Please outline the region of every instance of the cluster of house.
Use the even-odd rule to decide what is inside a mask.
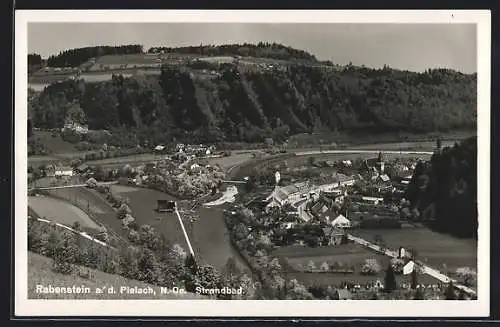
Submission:
[[[44,170],[45,176],[50,177],[70,177],[74,175],[75,171],[72,167],[68,166],[57,165],[51,164],[49,164],[44,167]]]
[[[318,186],[305,182],[301,182],[286,186],[276,186],[272,192],[265,200],[266,208],[290,206],[294,215],[298,216],[300,220],[307,221],[314,217],[328,223],[329,227],[324,235],[331,236],[330,244],[338,244],[346,228],[352,227],[351,220],[338,212],[348,194],[348,187],[352,186],[358,181],[365,181],[376,190],[371,194],[350,194],[350,199],[355,203],[372,205],[376,207],[384,202],[385,193],[404,192],[395,187],[395,181],[391,179],[386,171],[388,166],[391,171],[391,176],[397,176],[402,185],[408,184],[411,179],[413,166],[409,167],[401,164],[386,164],[380,156],[376,158],[364,160],[364,166],[360,173],[350,176],[340,173],[334,173],[331,177],[329,183]],[[340,163],[347,167],[352,166],[352,161],[344,160]],[[285,222],[285,228],[291,228],[296,224],[292,222]]]
[[[86,134],[89,132],[88,125],[84,124],[82,124],[72,121],[67,121],[62,129],[63,132],[66,131],[70,130],[76,133],[81,134]]]
[[[213,146],[203,145],[204,144],[195,145],[178,143],[173,150],[176,153],[183,153],[187,155],[192,155],[200,157],[205,156],[210,156],[215,153],[216,147],[212,145]],[[164,153],[170,150],[166,146],[162,145],[158,145],[154,148],[154,152],[158,154]]]
[[[339,231],[334,236],[333,233],[331,242],[336,244],[340,242],[341,237],[343,234],[342,230],[351,227],[351,223],[345,216],[336,214],[332,208],[334,203],[341,204],[348,193],[339,187],[355,184],[354,178],[345,176],[347,178],[340,178],[337,182],[316,186],[311,184],[307,181],[294,184],[282,187],[276,186],[272,193],[265,199],[267,209],[274,207],[282,207],[289,204],[293,211],[289,214],[294,214],[304,221],[307,221],[314,217],[320,217],[326,220],[332,228]],[[293,222],[286,222],[283,226],[287,229],[291,228],[296,224]],[[306,207],[310,203],[314,203],[311,208]]]

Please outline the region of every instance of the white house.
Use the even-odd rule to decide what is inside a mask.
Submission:
[[[55,174],[53,174],[57,177],[68,176],[73,176],[74,173],[72,168],[70,167],[57,167],[55,170]]]
[[[383,182],[387,182],[391,180],[390,179],[388,175],[386,174],[381,174],[383,175],[379,175],[379,177]]]
[[[161,145],[157,145],[154,149],[154,150],[159,152],[164,150],[165,148],[165,146]]]
[[[349,228],[351,227],[351,223],[346,217],[341,214],[335,218],[331,223],[331,226],[335,228]]]
[[[351,167],[352,165],[352,161],[350,160],[343,160],[342,163],[345,167]]]

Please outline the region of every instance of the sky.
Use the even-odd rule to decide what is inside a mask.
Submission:
[[[378,68],[386,64],[392,68],[415,71],[422,71],[429,68],[448,68],[467,73],[477,72],[476,28],[475,24],[402,24],[316,23],[289,24],[249,23],[49,23],[28,23],[28,53],[39,53],[44,58],[67,49],[89,46],[110,45],[141,44],[146,50],[153,46],[166,46],[170,47],[205,44],[256,43],[260,41],[275,42],[310,52],[320,60],[330,60],[336,64],[344,65],[349,63]]]

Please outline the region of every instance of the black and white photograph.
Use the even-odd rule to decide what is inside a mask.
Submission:
[[[490,124],[490,16],[488,11],[435,11],[139,11],[16,11],[15,121],[16,125],[15,315],[58,316],[106,315],[205,316],[485,316],[489,314]]]

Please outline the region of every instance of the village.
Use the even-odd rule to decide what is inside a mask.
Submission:
[[[162,220],[162,213],[176,211],[183,230],[175,233],[193,254],[201,249],[191,245],[194,233],[198,234],[209,218],[203,210],[224,211],[231,238],[242,213],[252,218],[244,225],[251,240],[237,241],[232,243],[265,242],[268,247],[265,256],[281,258],[288,272],[302,283],[337,285],[345,299],[367,297],[366,292],[373,292],[384,288],[383,273],[385,263],[388,259],[395,272],[400,289],[409,289],[412,284],[409,277],[414,270],[423,276],[417,286],[426,292],[426,298],[439,298],[452,280],[465,289],[464,294],[474,297],[475,291],[458,283],[472,280],[476,273],[465,266],[447,267],[439,261],[434,260],[430,263],[439,269],[431,268],[415,246],[421,244],[422,240],[414,242],[411,237],[390,236],[426,230],[422,216],[404,197],[417,165],[425,160],[425,155],[392,155],[383,151],[371,154],[347,155],[321,153],[313,156],[306,153],[287,154],[272,147],[245,154],[247,160],[259,161],[258,170],[229,174],[229,170],[237,161],[234,154],[218,150],[212,145],[177,144],[169,147],[156,145],[147,159],[99,164],[74,161],[66,165],[50,164],[30,170],[28,175],[30,195],[43,194],[57,196],[54,191],[42,191],[63,188],[73,189],[80,186],[105,195],[108,202],[118,210],[126,203],[134,213],[124,215],[116,229],[131,229],[133,224]],[[253,270],[260,269],[262,253],[247,254],[246,244],[238,248]],[[231,164],[224,164],[222,160],[230,160]],[[87,205],[92,206],[92,198]],[[66,200],[72,199],[64,194]]]

